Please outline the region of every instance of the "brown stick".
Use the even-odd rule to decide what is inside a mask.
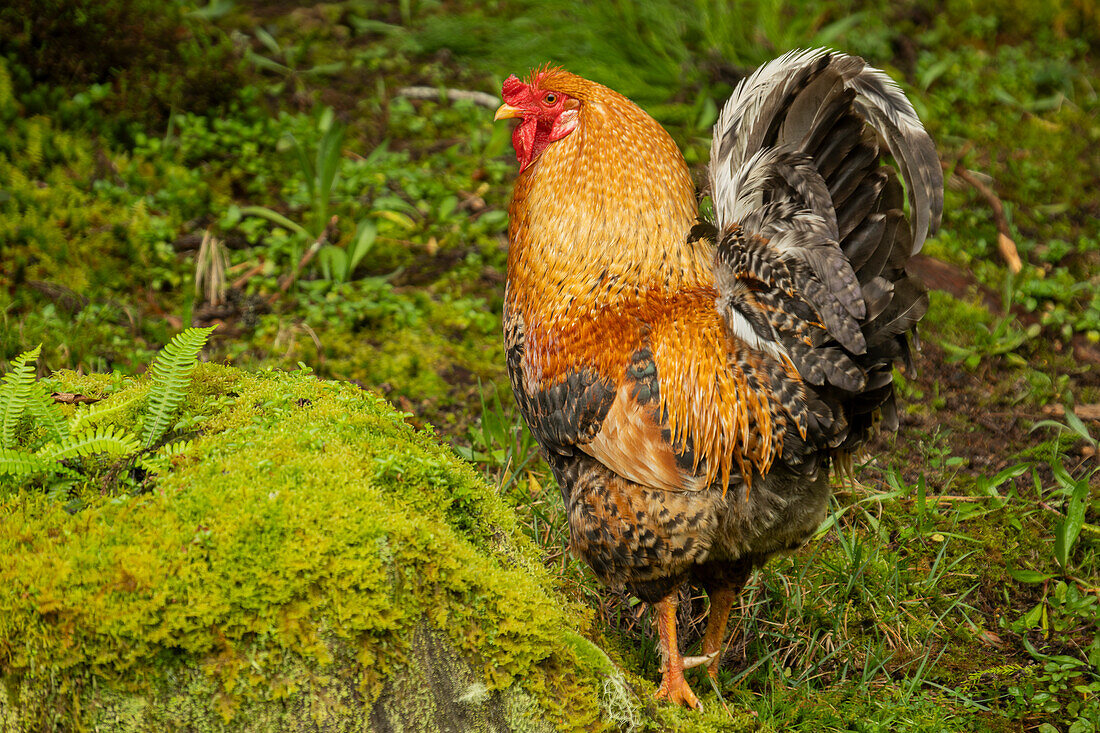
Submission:
[[[262,271],[264,267],[264,262],[262,261],[250,268],[231,283],[230,288],[239,290],[249,279]]]
[[[500,104],[502,100],[494,95],[483,92],[448,88],[441,90],[435,87],[417,86],[408,86],[397,89],[397,95],[413,99],[428,100],[438,100],[442,94],[451,102],[462,101],[470,101],[478,105],[492,109],[496,109]]]
[[[1011,235],[1003,204],[994,191],[965,167],[960,160],[949,171],[974,188],[990,205],[998,231],[997,247],[1012,273],[1017,274],[1022,270],[1022,262],[1016,245]],[[949,164],[943,164],[945,171],[949,170]]]

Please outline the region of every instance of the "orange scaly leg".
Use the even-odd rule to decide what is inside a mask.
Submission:
[[[685,681],[683,659],[678,647],[677,634],[677,609],[678,589],[656,604],[658,629],[663,666],[662,675],[662,683],[655,696],[658,700],[663,699],[687,707],[702,711],[702,705]]]
[[[725,586],[708,592],[710,603],[708,622],[703,641],[703,656],[715,655],[708,665],[708,673],[712,679],[717,680],[717,674],[722,656],[720,652],[724,639],[730,612],[740,590],[740,586]]]

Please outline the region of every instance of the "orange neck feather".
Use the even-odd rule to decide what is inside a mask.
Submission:
[[[563,317],[571,306],[589,308],[637,298],[640,290],[655,289],[674,292],[686,287],[711,285],[712,252],[708,245],[685,241],[697,214],[695,188],[683,158],[673,140],[659,124],[621,94],[563,71],[553,69],[541,72],[539,85],[577,97],[582,103],[578,129],[547,147],[540,157],[518,177],[510,210],[508,278],[526,301],[524,311],[532,307],[547,316]]]

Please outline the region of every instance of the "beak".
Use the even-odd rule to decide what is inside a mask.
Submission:
[[[494,117],[494,121],[497,121],[505,119],[522,117],[522,110],[505,103],[500,106],[497,110]]]

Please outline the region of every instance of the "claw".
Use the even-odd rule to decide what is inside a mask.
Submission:
[[[699,656],[691,656],[683,658],[683,669],[685,670],[710,663],[718,654],[720,650],[716,650],[711,653]]]
[[[681,675],[666,676],[655,695],[655,699],[664,700],[686,707],[694,709],[701,712],[703,708],[701,703]]]

